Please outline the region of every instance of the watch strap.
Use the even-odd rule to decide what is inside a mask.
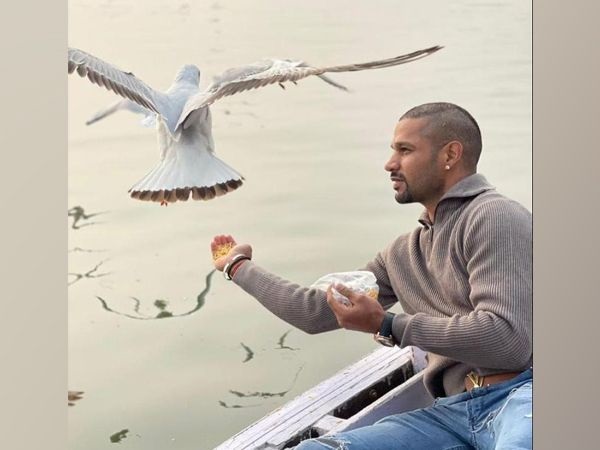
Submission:
[[[375,341],[382,345],[389,347],[393,347],[397,344],[393,336],[392,331],[392,327],[395,314],[390,312],[386,312],[379,331],[373,336]]]
[[[393,322],[395,315],[395,314],[390,312],[386,312],[379,331],[378,334],[385,337],[392,338],[392,330]]]

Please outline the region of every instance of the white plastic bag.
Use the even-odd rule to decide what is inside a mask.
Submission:
[[[353,291],[369,296],[374,299],[378,299],[378,293],[379,289],[376,280],[375,275],[369,271],[354,271],[350,272],[343,272],[328,274],[315,281],[310,287],[319,289],[325,291],[333,284],[342,284]],[[349,299],[334,289],[332,291],[335,299],[346,305],[350,304]]]

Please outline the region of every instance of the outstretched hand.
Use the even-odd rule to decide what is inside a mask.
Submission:
[[[237,244],[234,238],[230,235],[216,235],[213,239],[210,245],[212,254],[213,262],[216,269],[220,271],[223,271],[225,265],[237,254],[242,254],[252,258],[252,247],[247,244]]]
[[[378,301],[366,295],[360,294],[340,284],[336,284],[329,287],[327,291],[327,302],[335,315],[340,326],[349,330],[361,331],[375,334],[379,331],[385,315],[385,311]],[[350,304],[346,305],[337,300],[334,296],[332,288],[349,299]]]

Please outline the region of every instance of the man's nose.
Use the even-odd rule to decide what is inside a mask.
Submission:
[[[384,165],[384,169],[389,172],[392,172],[399,169],[399,164],[398,157],[397,159],[393,153],[392,155],[389,159]]]

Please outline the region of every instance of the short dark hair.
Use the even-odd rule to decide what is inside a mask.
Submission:
[[[433,144],[437,149],[441,149],[445,144],[453,140],[461,142],[464,150],[463,157],[467,166],[474,169],[477,165],[481,153],[482,145],[481,131],[476,121],[468,111],[461,107],[452,103],[440,102],[430,103],[417,106],[409,110],[401,116],[399,120],[410,118],[428,118],[428,123],[424,130],[424,134]]]

